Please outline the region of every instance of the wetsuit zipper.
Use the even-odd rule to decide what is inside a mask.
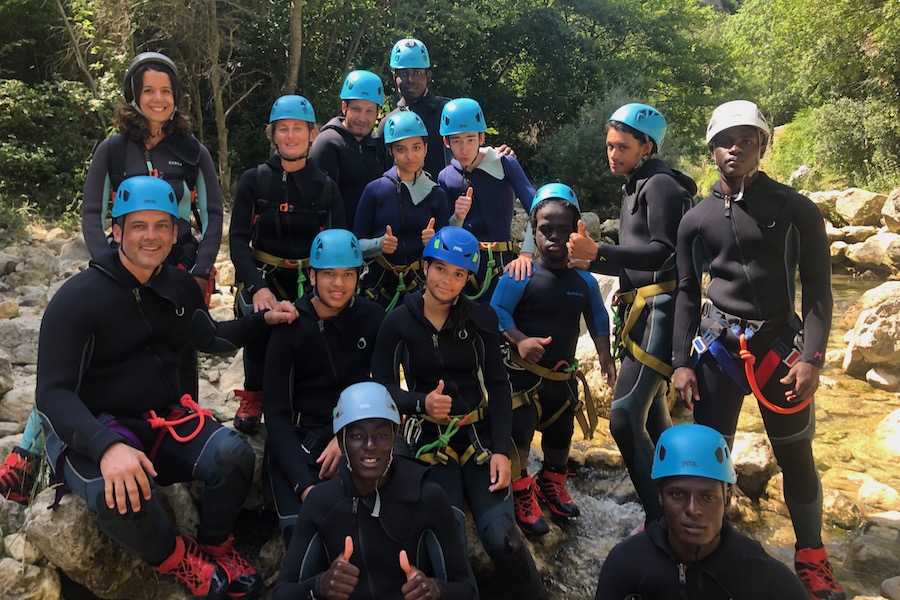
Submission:
[[[174,398],[177,397],[176,391],[172,389],[170,380],[165,375],[165,367],[157,354],[152,347],[147,347],[148,352],[154,359],[160,370],[161,378],[165,381],[170,391],[170,398]],[[152,338],[154,334],[153,326],[147,318],[143,310],[142,299],[140,293],[140,288],[131,288],[136,301],[136,307],[139,314],[147,326]]]
[[[751,294],[754,306],[758,313],[761,311],[761,304],[759,301],[745,257],[737,225],[731,213],[731,197],[727,194],[725,198],[726,212],[726,216],[729,222],[738,253],[741,266],[746,278]],[[757,314],[761,318],[762,314]]]
[[[679,580],[679,595],[682,600],[686,600],[688,596],[687,593],[686,568],[684,564],[679,562],[677,566],[678,570]]]
[[[323,319],[318,319],[318,328],[321,336],[322,342],[335,382],[339,383],[339,378],[335,363],[325,334],[324,321]]]

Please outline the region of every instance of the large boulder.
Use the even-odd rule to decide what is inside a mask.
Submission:
[[[769,481],[777,471],[777,462],[767,437],[761,434],[738,432],[735,436],[733,451],[733,460],[738,476],[737,486],[751,499],[758,500],[765,492]]]
[[[23,316],[14,319],[0,320],[0,350],[5,350],[13,364],[37,364],[37,349],[41,318],[37,316]]]
[[[845,251],[845,257],[858,271],[871,270],[884,274],[900,272],[900,234],[885,232],[874,234],[862,242],[850,244]]]
[[[836,201],[841,192],[837,191],[830,191],[808,192],[805,190],[801,190],[800,193],[809,197],[811,201],[815,204],[824,218],[829,220],[836,216],[835,209]]]
[[[837,196],[835,203],[835,212],[849,225],[880,225],[881,211],[887,198],[885,195],[856,188],[849,188]]]
[[[900,294],[895,293],[900,283],[896,282],[888,282],[863,295],[862,304],[871,306],[860,313],[852,330],[845,336],[848,343],[844,356],[843,369],[854,377],[864,377],[866,372],[873,366],[900,367]],[[873,298],[879,299],[877,304],[872,305]],[[866,298],[871,291],[871,297]]]
[[[900,233],[900,187],[897,187],[889,194],[882,208],[882,218],[887,229],[894,233]]]
[[[883,449],[892,456],[900,457],[900,409],[897,409],[885,417],[877,426],[875,432],[875,438]]]

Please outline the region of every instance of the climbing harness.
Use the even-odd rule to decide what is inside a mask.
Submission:
[[[180,407],[173,408],[169,413],[168,418],[159,417],[155,410],[149,410],[146,420],[150,424],[151,428],[160,430],[149,455],[150,460],[154,460],[161,444],[167,434],[180,443],[186,443],[191,441],[200,433],[204,426],[206,417],[212,417],[212,410],[203,409],[193,400],[189,394],[184,394],[180,400]],[[196,429],[192,432],[184,436],[177,434],[174,427],[188,422],[194,419],[198,421]]]
[[[620,359],[625,351],[629,352],[635,359],[667,378],[671,376],[673,371],[671,364],[660,359],[645,351],[630,338],[630,333],[637,322],[646,305],[647,299],[658,295],[674,292],[676,285],[676,280],[651,284],[625,292],[617,292],[614,301],[614,314],[615,358]]]
[[[374,300],[380,296],[389,301],[384,312],[389,312],[398,306],[401,297],[420,285],[421,279],[419,274],[422,270],[423,264],[421,259],[405,265],[396,265],[389,262],[383,255],[379,254],[374,258],[374,262],[384,270],[376,284],[366,290],[366,294],[370,299]],[[399,279],[393,293],[389,292],[384,283],[384,278],[387,272],[391,272]]]
[[[489,289],[492,281],[501,274],[501,270],[497,265],[497,260],[494,256],[494,252],[500,253],[507,252],[513,252],[517,254],[520,252],[520,245],[512,241],[507,241],[503,242],[479,242],[479,246],[480,250],[487,253],[487,259],[485,263],[485,274],[484,281],[479,284],[476,277],[475,273],[471,273],[469,277],[470,284],[478,291],[471,295],[467,295],[467,298],[474,301],[482,297]]]

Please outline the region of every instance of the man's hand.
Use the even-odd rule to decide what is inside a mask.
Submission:
[[[792,366],[787,374],[784,378],[780,379],[780,383],[784,385],[789,385],[793,384],[793,388],[786,391],[785,396],[789,402],[795,402],[804,401],[813,396],[819,385],[819,381],[820,369],[812,364],[800,361]]]
[[[493,492],[504,489],[509,486],[511,478],[511,467],[509,459],[506,455],[495,453],[491,455],[490,464],[491,484],[488,489]]]
[[[676,392],[676,399],[693,412],[695,402],[700,400],[698,383],[696,376],[692,368],[687,367],[680,367],[674,370],[672,381]]]
[[[536,365],[544,355],[546,351],[546,346],[552,343],[552,336],[548,336],[544,338],[534,337],[527,337],[519,341],[516,345],[516,349],[518,353],[525,361]]]
[[[328,569],[320,576],[319,589],[321,595],[328,600],[348,600],[350,596],[355,590],[359,580],[360,573],[359,568],[349,562],[353,549],[352,538],[348,535],[345,539],[345,548],[343,553],[333,561]]]
[[[591,261],[596,260],[598,252],[599,245],[587,235],[583,221],[579,219],[577,223],[577,232],[570,233],[569,240],[566,244],[570,259],[573,261]],[[581,263],[576,262],[576,266],[580,266]]]
[[[433,418],[439,420],[443,420],[448,418],[452,405],[452,397],[443,393],[444,387],[444,382],[442,378],[438,383],[435,389],[428,393],[425,399],[425,409],[427,414]]]
[[[595,344],[598,354],[598,359],[601,366],[601,369],[605,376],[608,386],[614,389],[616,384],[617,376],[615,359],[612,357],[608,341],[606,337],[606,343]]]
[[[381,240],[381,250],[383,254],[389,255],[396,251],[400,242],[397,237],[393,235],[392,227],[387,224],[385,233]]]
[[[105,484],[105,497],[107,506],[111,509],[117,508],[119,513],[124,515],[128,510],[129,502],[133,512],[138,513],[141,509],[141,499],[150,500],[151,496],[151,488],[148,474],[153,477],[157,475],[152,462],[144,453],[126,444],[119,442],[108,447],[100,459],[100,468]]]
[[[424,247],[431,240],[435,233],[435,219],[433,216],[429,221],[426,227],[421,232],[421,239]]]
[[[433,579],[429,578],[421,571],[410,564],[406,550],[401,550],[399,554],[399,560],[401,568],[406,575],[407,580],[401,588],[404,600],[437,600],[440,596],[440,590],[437,584]]]
[[[318,475],[320,479],[332,478],[337,475],[341,457],[343,456],[338,443],[336,435],[330,441],[315,462],[321,465],[320,471]]]
[[[513,149],[506,144],[503,144],[498,147],[494,147],[495,153],[501,156],[507,156],[516,157],[516,154]]]
[[[533,254],[526,252],[521,252],[516,259],[512,260],[504,266],[503,273],[511,273],[513,278],[517,281],[523,281],[524,279],[532,274]]]
[[[472,205],[472,199],[474,191],[472,187],[469,187],[465,195],[460,195],[455,202],[454,209],[454,215],[461,223],[465,220]]]
[[[287,324],[291,323],[300,315],[296,308],[291,302],[285,301],[281,301],[264,314],[264,320],[268,325]]]
[[[270,310],[275,308],[278,303],[278,301],[274,294],[267,287],[263,287],[255,292],[252,297],[254,312],[259,312],[263,310]]]

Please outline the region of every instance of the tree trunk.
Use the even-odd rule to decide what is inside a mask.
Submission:
[[[210,62],[209,79],[213,97],[214,113],[218,143],[218,163],[219,177],[224,197],[231,197],[232,182],[229,155],[228,131],[224,97],[225,88],[229,77],[220,58],[220,54],[222,46],[216,0],[207,0],[207,24],[209,35],[207,55]]]
[[[289,66],[285,82],[281,90],[282,94],[293,94],[297,92],[298,80],[302,54],[303,32],[303,0],[293,0],[291,12],[290,27]]]

